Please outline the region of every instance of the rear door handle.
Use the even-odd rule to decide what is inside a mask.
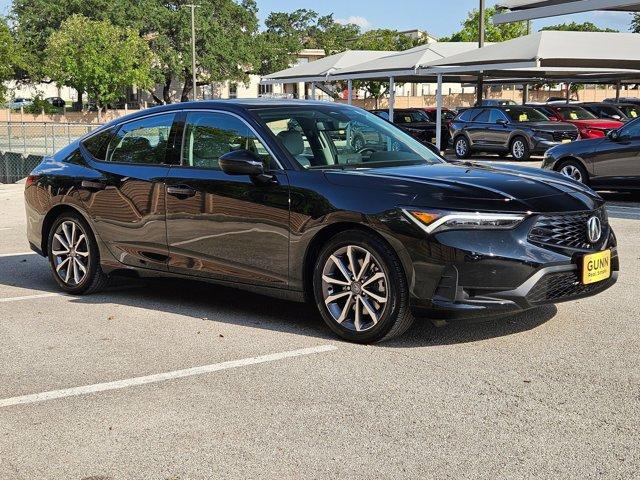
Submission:
[[[196,190],[190,187],[186,186],[167,186],[167,194],[178,197],[191,197],[196,194]]]
[[[81,187],[90,190],[103,190],[106,188],[106,184],[102,182],[95,181],[83,180],[81,183]]]

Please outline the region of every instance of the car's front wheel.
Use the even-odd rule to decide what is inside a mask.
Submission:
[[[511,141],[510,152],[514,159],[520,161],[526,161],[530,159],[530,149],[527,140],[523,137],[516,137]]]
[[[585,168],[577,161],[573,160],[569,160],[562,163],[558,169],[559,172],[565,176],[566,176],[584,184],[588,184],[588,174]]]
[[[99,250],[92,232],[88,224],[79,214],[70,212],[61,215],[55,220],[49,232],[47,251],[54,278],[60,287],[67,292],[74,294],[88,294],[100,290],[107,282],[108,278],[101,269],[99,261]]]
[[[409,328],[413,321],[409,305],[408,284],[400,261],[390,246],[373,234],[357,230],[341,232],[334,237],[325,245],[316,261],[313,277],[314,296],[318,308],[328,326],[341,337],[347,340],[359,343],[371,343],[399,336]]]

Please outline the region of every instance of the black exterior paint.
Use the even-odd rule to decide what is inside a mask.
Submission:
[[[351,227],[371,230],[388,242],[398,255],[407,277],[414,311],[444,317],[478,315],[518,310],[534,306],[521,294],[512,292],[547,267],[576,272],[583,252],[558,248],[544,248],[528,242],[528,233],[540,213],[590,211],[603,206],[603,200],[588,188],[552,172],[521,167],[497,168],[461,162],[388,168],[303,170],[252,112],[252,108],[353,108],[345,106],[305,102],[224,101],[172,105],[136,113],[116,123],[163,111],[178,111],[164,165],[150,166],[111,164],[97,160],[76,141],[37,167],[25,191],[29,242],[34,250],[43,253],[48,226],[64,208],[80,211],[96,234],[105,272],[130,271],[142,276],[168,275],[193,277],[301,301],[309,294],[309,270],[320,245],[337,232]],[[184,109],[227,111],[239,116],[255,130],[283,167],[271,172],[272,182],[257,182],[247,176],[230,176],[220,171],[180,166],[180,131]],[[527,213],[528,219],[511,231],[450,231],[428,235],[408,219],[401,208],[424,208],[448,210]],[[614,273],[610,281],[602,282],[590,295],[615,283],[618,266],[615,237],[611,229],[601,248],[612,248]],[[169,194],[168,187],[187,187],[195,192],[188,196]],[[452,278],[455,286],[445,293]]]

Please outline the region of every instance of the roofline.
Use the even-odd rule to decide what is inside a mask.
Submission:
[[[559,16],[592,11],[607,10],[616,10],[617,8],[632,7],[638,4],[638,11],[640,11],[640,2],[636,0],[577,0],[558,4],[536,7],[519,9],[497,14],[492,17],[492,21],[494,25],[529,20]]]

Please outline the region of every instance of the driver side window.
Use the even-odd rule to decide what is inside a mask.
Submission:
[[[258,155],[263,161],[266,170],[277,168],[267,150],[260,141],[253,133],[246,123],[234,116],[224,113],[203,111],[205,112],[189,112],[184,129],[181,162],[182,166],[220,170],[219,158],[227,153],[237,150],[248,150]]]
[[[640,138],[640,119],[627,123],[620,130],[620,136],[624,137],[633,138]]]

